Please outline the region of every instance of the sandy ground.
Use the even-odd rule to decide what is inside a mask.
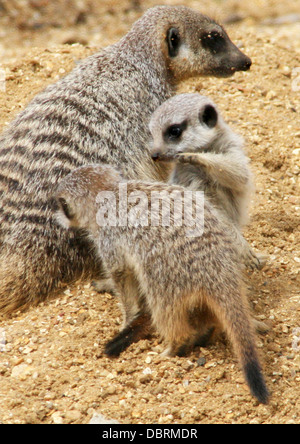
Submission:
[[[206,348],[196,348],[188,358],[166,358],[161,356],[162,346],[156,338],[135,344],[118,359],[111,360],[102,355],[103,345],[120,328],[121,316],[116,300],[109,294],[99,295],[83,282],[65,291],[59,298],[8,318],[0,318],[0,422],[5,423],[87,423],[98,413],[122,423],[159,423],[163,424],[202,423],[273,423],[296,424],[300,422],[300,295],[299,291],[300,237],[299,167],[300,163],[300,24],[298,1],[284,2],[261,0],[240,7],[235,1],[201,2],[201,11],[211,13],[224,21],[231,37],[254,60],[251,72],[237,74],[231,79],[194,79],[181,86],[181,91],[203,93],[213,98],[230,124],[244,136],[255,176],[256,190],[251,207],[251,222],[245,233],[253,247],[270,255],[270,260],[263,271],[256,271],[248,276],[248,292],[255,317],[270,325],[270,332],[257,338],[266,377],[272,396],[269,406],[259,405],[250,395],[230,345],[224,340]],[[4,1],[0,3],[0,53],[1,73],[5,72],[6,83],[0,78],[0,125],[3,129],[37,92],[71,70],[77,60],[120,38],[144,9],[157,3],[181,3],[174,1],[109,1],[66,1],[64,14],[58,13],[59,1]],[[198,1],[184,1],[186,5],[200,9]]]

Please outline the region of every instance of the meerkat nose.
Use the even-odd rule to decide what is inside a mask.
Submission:
[[[151,155],[152,160],[156,161],[159,160],[160,156],[160,153],[158,152],[156,152],[152,154]]]
[[[250,58],[248,57],[246,57],[246,59],[243,65],[243,66],[242,70],[246,71],[249,70],[252,64],[252,62]]]

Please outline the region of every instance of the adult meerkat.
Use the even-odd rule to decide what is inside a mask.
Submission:
[[[252,393],[261,403],[267,403],[269,395],[262,374],[256,349],[252,323],[243,289],[238,254],[230,232],[220,221],[219,216],[209,201],[202,202],[202,208],[194,198],[185,209],[185,221],[181,226],[175,222],[175,204],[171,209],[170,224],[164,226],[162,216],[171,195],[185,199],[187,190],[183,187],[156,182],[125,181],[115,168],[105,165],[90,165],[75,170],[62,180],[57,189],[56,197],[59,208],[57,219],[66,228],[85,230],[92,241],[107,273],[111,276],[115,286],[115,291],[124,307],[126,328],[109,343],[107,350],[116,355],[121,352],[120,339],[128,333],[128,314],[139,309],[150,316],[152,324],[166,344],[166,353],[170,355],[183,355],[198,338],[209,334],[214,325],[221,323],[231,340]],[[199,210],[205,213],[201,235],[191,236],[188,231],[190,225],[186,223]],[[125,184],[128,221],[116,220],[112,215],[120,214],[120,193]],[[162,205],[156,213],[153,193],[159,193]],[[159,222],[153,226],[153,214]]]
[[[181,94],[171,98],[165,102],[153,113],[149,125],[152,137],[152,158],[157,161],[172,162],[169,183],[179,184],[191,190],[203,190],[206,196],[219,211],[224,222],[232,224],[232,229],[238,242],[242,257],[250,267],[262,268],[266,261],[266,256],[254,253],[246,241],[239,233],[249,219],[248,211],[250,198],[254,187],[248,158],[243,149],[243,139],[230,128],[224,121],[218,109],[212,100],[199,94]]]
[[[71,73],[43,91],[21,112],[0,137],[0,194],[1,198],[0,221],[0,241],[1,245],[0,262],[0,311],[7,312],[43,300],[58,290],[60,283],[71,283],[80,278],[102,279],[101,261],[97,261],[88,240],[61,229],[54,219],[55,202],[49,199],[58,180],[77,167],[86,164],[103,161],[118,166],[126,177],[153,180],[164,180],[166,176],[165,170],[154,164],[147,147],[149,136],[148,121],[152,112],[175,92],[176,86],[180,81],[191,76],[231,76],[234,72],[249,69],[252,61],[231,42],[224,28],[207,17],[186,7],[160,6],[149,10],[133,26],[129,33],[117,43],[88,58],[77,65]]]

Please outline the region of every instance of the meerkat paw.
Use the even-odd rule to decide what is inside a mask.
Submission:
[[[110,278],[106,279],[96,280],[93,280],[91,284],[95,291],[96,291],[101,294],[108,293],[114,296],[115,294],[115,289],[113,280]]]
[[[117,357],[125,350],[130,346],[133,341],[132,334],[132,332],[131,332],[126,329],[124,329],[111,340],[107,342],[104,349],[104,353],[109,357]]]
[[[178,153],[176,156],[176,160],[181,163],[187,163],[195,165],[204,165],[205,163],[203,158],[201,154],[197,153]]]
[[[187,355],[188,353],[188,348],[186,344],[184,344],[180,346],[175,346],[172,344],[171,344],[162,352],[162,356],[166,356],[171,357],[177,356],[182,357]]]
[[[260,269],[264,268],[268,261],[269,257],[270,256],[264,253],[257,252],[256,255],[256,256],[260,263],[260,268],[258,269]]]
[[[166,357],[175,356],[172,354],[172,350],[171,346],[168,346],[161,354],[161,356]]]
[[[266,265],[267,261],[267,256],[262,254],[256,253],[249,247],[243,252],[242,257],[243,261],[247,269],[256,270],[254,269],[260,270]]]
[[[183,357],[187,356],[191,349],[190,345],[184,344],[179,347],[168,346],[162,353],[162,356],[175,357],[173,356]]]
[[[146,313],[144,313],[139,315],[110,340],[106,343],[104,351],[105,354],[110,357],[117,357],[133,343],[137,342],[142,339],[146,339],[151,337],[153,330],[150,316]]]
[[[254,253],[253,254],[252,250],[250,250],[243,254],[243,260],[245,267],[251,270],[259,269],[260,265],[260,263],[258,259]]]
[[[179,344],[171,344],[166,348],[162,354],[164,356],[177,356],[182,357],[186,356],[191,353],[196,341],[194,335],[193,335],[185,341]]]
[[[253,325],[256,331],[261,334],[266,334],[270,329],[270,328],[267,324],[262,321],[257,320],[253,318],[252,321],[253,321]]]

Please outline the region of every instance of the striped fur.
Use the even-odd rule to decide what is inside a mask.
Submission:
[[[59,180],[78,166],[102,161],[119,166],[128,179],[165,180],[165,172],[152,162],[148,148],[148,121],[151,114],[161,103],[173,94],[177,83],[184,78],[194,75],[232,75],[235,71],[249,69],[249,59],[234,46],[221,26],[201,14],[184,7],[165,7],[152,8],[135,24],[130,32],[118,43],[88,58],[76,66],[72,72],[40,93],[10,125],[0,138],[0,197],[1,201],[0,218],[0,311],[9,312],[44,299],[59,289],[59,283],[70,283],[80,277],[98,279],[102,277],[101,264],[95,257],[88,240],[78,239],[76,233],[64,231],[53,218],[54,202],[49,199]],[[222,53],[216,54],[202,45],[197,33],[216,29],[223,34],[226,47]],[[185,51],[170,59],[166,35],[170,27],[176,27],[180,32],[182,46]]]

